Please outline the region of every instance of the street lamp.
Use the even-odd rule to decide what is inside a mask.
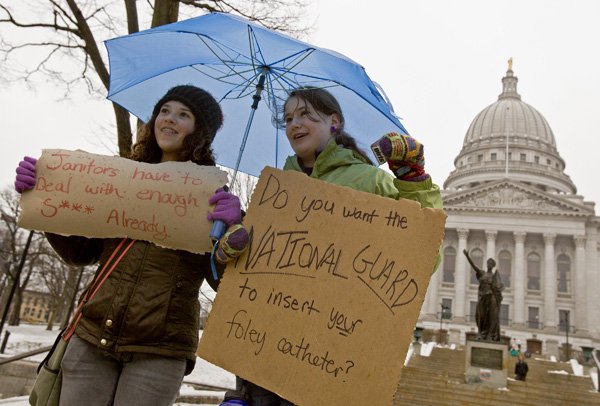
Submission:
[[[570,320],[569,322],[570,315],[570,311],[566,310],[564,314],[564,321],[566,336],[566,351],[565,349],[567,362],[570,358],[569,336],[569,331],[570,325],[569,327]]]
[[[444,316],[446,310],[449,310],[449,307],[444,305],[445,304],[440,304],[441,306],[440,320],[439,337],[439,342],[441,345],[442,339],[442,324]]]

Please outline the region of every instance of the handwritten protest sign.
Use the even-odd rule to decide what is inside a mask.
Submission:
[[[21,197],[22,212],[18,223],[20,227],[68,235],[77,235],[91,237],[127,237],[154,242],[160,246],[185,250],[198,253],[210,251],[211,247],[208,237],[211,225],[206,216],[211,209],[207,202],[215,190],[227,183],[227,173],[215,167],[200,166],[190,162],[169,162],[157,164],[142,163],[123,158],[98,155],[85,152],[54,149],[45,149],[36,165],[36,184],[33,190],[23,193]]]
[[[391,405],[419,311],[422,305],[442,239],[446,215],[441,210],[423,209],[418,203],[406,200],[398,201],[315,180],[296,172],[284,172],[268,167],[262,172],[244,222],[251,236],[250,248],[235,264],[228,266],[200,342],[198,356],[273,391],[297,405]]]

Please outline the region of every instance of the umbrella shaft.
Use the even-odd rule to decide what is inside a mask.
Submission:
[[[251,107],[252,109],[256,110],[261,99],[261,93],[263,89],[264,91],[264,84],[266,77],[266,72],[267,68],[263,66],[263,69],[257,85],[256,86],[256,92],[253,96],[253,103]]]
[[[244,134],[242,140],[239,151],[232,179],[232,189],[234,185],[236,180],[237,174],[245,146],[251,126],[255,112],[261,99],[261,93],[264,89],[264,83],[265,83],[267,67],[263,67],[259,80],[258,84],[256,86],[256,91],[253,97],[253,103],[251,107],[251,111]]]
[[[253,107],[250,114],[244,134],[240,147],[235,167],[234,172],[232,179],[232,188],[235,183],[239,167],[247,139],[251,126],[256,109]],[[260,95],[259,98],[260,101]]]

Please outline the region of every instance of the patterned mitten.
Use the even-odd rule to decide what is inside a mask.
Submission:
[[[227,229],[223,236],[219,241],[219,244],[215,254],[217,261],[224,264],[236,258],[246,250],[249,238],[247,231],[242,224],[234,224]]]
[[[425,171],[424,148],[422,144],[415,139],[407,135],[392,132],[386,134],[373,144],[371,148],[380,161],[387,161],[389,167],[398,179],[406,181],[420,181],[428,179],[429,175]]]

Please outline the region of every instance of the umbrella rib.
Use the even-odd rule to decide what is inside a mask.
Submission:
[[[294,61],[293,60],[293,65],[287,66],[289,67],[281,68],[273,67],[272,71],[274,72],[275,79],[283,78],[287,78],[288,73],[293,72],[291,71],[315,51],[314,49],[310,49],[294,55],[295,56],[299,56],[303,53],[302,57]],[[281,61],[285,60],[289,58],[279,60]],[[290,82],[284,81],[288,84]],[[275,76],[275,71],[277,73]]]
[[[264,56],[261,49],[255,34],[251,26],[248,26],[248,40],[249,44],[248,45],[250,52],[250,58],[256,71],[258,67],[254,65],[254,62],[257,61],[261,62],[261,66],[268,66],[264,61]],[[257,58],[258,55],[260,55],[260,59]],[[255,52],[255,48],[259,50]]]
[[[232,74],[228,75],[213,75],[209,72],[199,68],[199,65],[212,68],[219,73],[223,73],[211,66],[200,64],[196,64],[198,65],[191,66],[191,68],[207,76],[212,79],[235,86],[228,94],[237,88],[244,88],[239,92],[242,94],[249,88],[252,83],[253,79],[255,79],[256,75],[249,77],[244,77],[241,73],[253,72],[253,69],[249,69],[245,71],[237,71]],[[238,76],[242,79],[242,83],[231,80],[224,80],[231,77],[238,77]]]
[[[270,108],[271,112],[273,112],[274,119],[273,122],[275,125],[276,130],[275,133],[275,167],[278,167],[279,149],[279,130],[280,126],[277,120],[277,115],[279,112],[278,104],[277,101],[278,99],[276,95],[272,83],[273,79],[269,74],[267,77],[268,84],[267,89],[267,104]],[[274,79],[278,82],[278,77]],[[284,103],[283,98],[281,98],[282,103]]]
[[[232,67],[234,66],[229,64],[231,61],[226,60],[219,55],[208,43],[201,35],[197,35],[200,39],[205,45],[214,55],[220,61],[224,64],[232,74],[226,77],[236,76],[240,76],[243,80],[247,79]],[[253,59],[246,56],[232,49],[229,49],[233,52],[239,56],[249,59],[251,61],[246,65],[255,67]],[[225,50],[223,45],[214,40],[211,41],[226,55],[230,56]],[[245,65],[240,62],[235,61],[239,65]],[[255,74],[252,78],[256,78],[256,72]],[[255,73],[257,69],[253,69]],[[232,57],[232,61],[235,59]]]
[[[299,57],[300,59],[296,62],[294,63],[292,67],[296,66],[309,56],[315,51],[315,48],[310,48],[308,49],[304,49],[294,54],[286,56],[286,57],[279,60],[273,62],[270,66],[274,66],[282,62],[283,61],[287,61],[292,59],[293,58]]]

